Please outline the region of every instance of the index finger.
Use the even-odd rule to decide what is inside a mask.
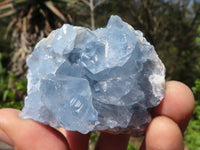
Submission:
[[[184,84],[180,82],[176,81],[169,81],[166,83],[165,96],[163,100],[159,106],[154,109],[153,114],[155,116],[161,115],[166,116],[175,121],[179,126],[183,133],[186,128],[194,109],[194,97],[190,89]]]

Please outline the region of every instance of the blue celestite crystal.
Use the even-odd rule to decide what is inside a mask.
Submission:
[[[165,84],[165,68],[155,51],[153,46],[147,42],[142,33],[123,21],[117,16],[111,16],[110,20],[105,28],[100,28],[94,31],[88,29],[83,27],[79,27],[65,24],[59,29],[52,31],[48,37],[43,39],[36,45],[34,50],[27,60],[27,64],[29,68],[28,75],[28,94],[25,100],[25,104],[20,116],[23,118],[31,118],[42,123],[55,127],[62,127],[68,130],[78,131],[84,134],[94,130],[104,130],[114,133],[130,133],[134,135],[139,135],[143,133],[151,120],[151,116],[148,109],[156,106],[163,100]]]

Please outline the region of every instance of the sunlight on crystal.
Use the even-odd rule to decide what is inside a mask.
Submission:
[[[36,45],[34,50],[27,60],[29,71],[27,76],[28,80],[28,91],[24,107],[19,116],[25,119],[29,118],[54,127],[61,127],[68,130],[77,131],[85,134],[91,131],[98,130],[105,130],[115,133],[129,133],[133,135],[140,135],[144,133],[148,124],[151,120],[151,116],[149,112],[149,108],[153,108],[159,104],[163,98],[165,86],[165,68],[155,51],[154,47],[144,38],[142,32],[134,29],[132,26],[125,22],[118,16],[111,16],[106,27],[92,31],[86,28],[65,24],[60,28],[51,32],[48,37],[43,39]]]

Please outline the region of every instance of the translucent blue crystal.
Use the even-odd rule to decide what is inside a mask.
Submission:
[[[40,41],[36,46],[34,50],[27,60],[27,64],[29,68],[28,75],[28,92],[23,110],[19,115],[23,118],[30,118],[45,124],[55,127],[62,127],[68,130],[77,131],[85,134],[94,130],[104,130],[114,133],[129,133],[135,135],[139,135],[143,133],[151,119],[149,109],[158,105],[164,97],[165,79],[165,68],[155,51],[154,47],[144,38],[142,33],[123,21],[117,16],[111,16],[110,20],[105,28],[100,28],[94,31],[88,29],[83,27],[79,27],[65,24],[59,29],[52,31],[48,37]]]

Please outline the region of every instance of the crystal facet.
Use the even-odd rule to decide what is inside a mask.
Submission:
[[[129,133],[135,135],[139,135],[143,133],[151,120],[151,116],[149,112],[149,108],[153,108],[159,104],[163,98],[165,85],[165,68],[155,51],[153,46],[143,37],[143,33],[137,30],[128,24],[122,21],[120,17],[116,16],[111,16],[110,20],[105,28],[100,28],[94,31],[88,29],[83,27],[79,27],[65,24],[59,29],[52,31],[48,37],[40,41],[36,46],[34,50],[27,60],[27,64],[29,68],[28,75],[28,94],[25,100],[25,104],[20,116],[23,118],[31,118],[35,120],[54,127],[62,127],[68,130],[77,131],[85,134],[94,130],[104,130],[114,133]]]

